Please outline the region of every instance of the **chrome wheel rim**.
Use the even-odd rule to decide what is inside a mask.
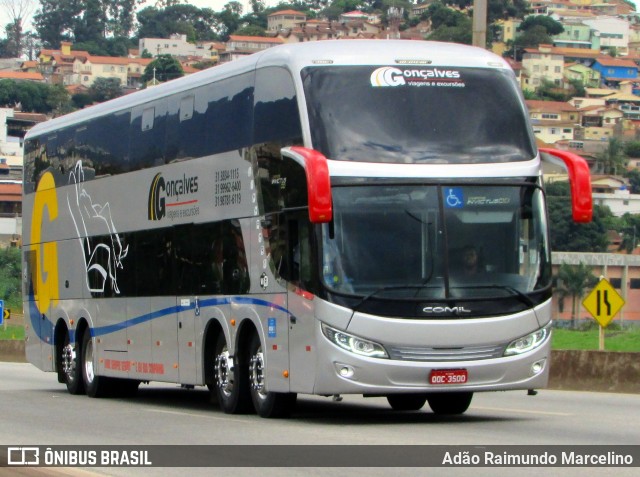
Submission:
[[[251,388],[256,392],[255,394],[261,399],[266,399],[267,395],[265,388],[264,361],[264,355],[262,351],[262,347],[260,346],[250,360],[250,380]]]
[[[215,367],[216,385],[225,397],[231,396],[233,389],[233,361],[229,353],[227,346],[225,345],[221,352],[216,356]]]
[[[88,383],[92,383],[95,376],[93,360],[93,343],[90,338],[86,345],[86,348],[84,354],[84,365],[85,375]]]

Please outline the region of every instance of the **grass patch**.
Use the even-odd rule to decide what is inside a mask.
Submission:
[[[0,340],[24,340],[25,336],[25,331],[23,326],[17,325],[13,325],[7,324],[6,329],[4,325],[0,326]]]
[[[554,329],[552,337],[552,349],[557,350],[599,350],[599,329],[595,329],[583,330]],[[640,352],[640,328],[635,327],[625,330],[615,329],[609,330],[605,330],[605,351]]]

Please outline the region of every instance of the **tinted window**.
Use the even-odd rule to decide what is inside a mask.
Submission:
[[[140,107],[134,108],[131,115],[129,154],[130,159],[129,170],[135,170],[164,164],[165,134],[167,107],[167,100],[161,100]]]
[[[301,143],[301,131],[300,118],[293,81],[289,72],[281,68],[266,68],[259,70],[256,74],[254,125],[254,143],[260,143],[278,140],[296,140]]]
[[[302,73],[310,124],[313,146],[331,159],[373,162],[422,163],[491,163],[529,160],[534,157],[534,144],[525,109],[513,74],[494,69],[448,68],[419,67],[383,68],[372,66],[325,66],[305,68]],[[423,74],[426,78],[416,77],[417,73]]]

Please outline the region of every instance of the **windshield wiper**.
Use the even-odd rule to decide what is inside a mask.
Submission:
[[[504,290],[509,292],[516,297],[522,302],[530,307],[534,307],[535,303],[530,297],[516,288],[508,285],[503,285],[494,284],[490,285],[472,286],[452,287],[457,289],[461,288],[476,289],[495,289]]]
[[[358,311],[361,306],[367,301],[372,298],[376,295],[383,292],[393,290],[420,290],[425,288],[429,288],[422,285],[404,285],[400,286],[387,286],[381,287],[377,289],[365,296],[353,307],[353,312]]]

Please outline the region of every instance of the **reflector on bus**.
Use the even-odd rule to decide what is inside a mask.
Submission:
[[[585,159],[578,155],[570,152],[549,148],[539,148],[543,160],[559,165],[568,171],[570,183],[573,221],[580,223],[586,223],[592,221],[593,206],[591,185],[589,168]]]
[[[282,148],[281,153],[295,160],[303,166],[306,174],[308,195],[309,218],[312,223],[327,223],[331,221],[333,216],[332,207],[330,178],[327,161],[326,157],[321,153],[313,149],[298,146],[294,146],[289,148]]]

